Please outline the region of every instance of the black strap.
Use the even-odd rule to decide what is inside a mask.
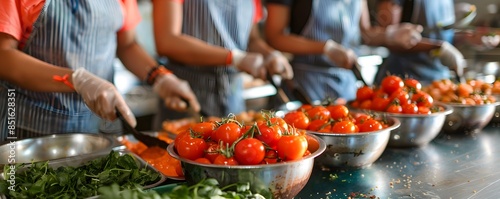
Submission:
[[[401,21],[402,23],[406,22],[410,23],[413,15],[413,13],[415,2],[414,0],[403,0],[402,3],[402,12]]]

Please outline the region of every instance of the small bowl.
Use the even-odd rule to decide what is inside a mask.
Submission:
[[[378,131],[346,134],[332,133],[323,133],[308,131],[308,132],[317,136],[323,139],[327,145],[325,152],[315,159],[316,163],[319,166],[330,168],[364,168],[369,166],[379,158],[385,149],[388,143],[391,131],[399,127],[401,123],[397,119],[388,117],[388,119],[390,126],[384,129]]]
[[[17,141],[13,144],[5,144],[0,146],[0,165],[9,164],[14,162],[9,162],[12,158],[16,163],[28,163],[58,159],[84,155],[96,153],[102,153],[107,154],[115,147],[121,145],[113,138],[108,136],[97,134],[56,134],[42,137],[25,139]]]
[[[326,147],[325,142],[316,136],[309,134],[307,135],[318,141],[320,147],[315,152],[299,160],[272,164],[248,165],[238,165],[234,166],[224,165],[204,164],[180,157],[176,152],[174,148],[174,144],[170,144],[167,150],[173,157],[179,159],[182,163],[185,177],[188,184],[194,184],[205,178],[215,178],[219,183],[221,187],[235,183],[243,183],[250,182],[252,192],[259,193],[265,196],[271,196],[274,198],[292,198],[298,194],[304,187],[310,178],[314,164],[314,158],[323,153]]]
[[[449,104],[449,106],[453,107],[453,113],[447,116],[442,130],[443,133],[452,134],[464,134],[466,135],[478,133],[491,121],[500,102],[495,102],[495,103],[479,105]]]
[[[437,112],[430,114],[407,114],[385,113],[387,116],[392,117],[398,119],[401,123],[400,127],[396,129],[391,131],[391,134],[388,145],[390,147],[418,147],[426,145],[434,139],[440,132],[445,122],[446,116],[451,114],[454,111],[452,107],[440,102],[436,102],[433,104],[444,108],[444,111]]]

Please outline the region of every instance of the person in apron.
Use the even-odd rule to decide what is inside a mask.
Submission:
[[[292,63],[295,76],[294,81],[296,88],[302,90],[313,101],[320,101],[330,98],[342,98],[348,101],[355,99],[357,87],[355,77],[351,70],[357,58],[356,53],[358,47],[362,42],[368,45],[380,45],[399,46],[403,48],[412,47],[420,38],[418,27],[413,25],[395,26],[390,31],[370,26],[367,4],[366,0],[267,0],[268,16],[266,23],[266,37],[271,45],[277,49],[294,55]]]
[[[458,16],[455,12],[456,6],[453,0],[444,0],[440,1],[426,0],[379,0],[378,5],[379,25],[383,26],[403,22],[409,22],[422,25],[425,28],[421,35],[432,40],[431,46],[428,41],[417,44],[413,49],[391,49],[391,53],[380,67],[375,79],[375,83],[380,83],[385,76],[389,73],[403,77],[410,77],[419,80],[423,85],[427,85],[436,80],[449,79],[453,75],[449,72],[454,71],[455,75],[461,76],[466,63],[461,52],[450,43],[456,44],[466,47],[462,50],[488,50],[497,46],[500,41],[500,36],[495,34],[491,35],[489,31],[484,31],[479,29],[473,33],[462,33],[456,34],[454,29],[446,29],[438,27],[453,24]]]
[[[156,47],[159,55],[167,57],[166,67],[181,78],[189,82],[202,106],[203,112],[211,116],[224,117],[230,113],[237,114],[246,110],[244,99],[242,94],[243,88],[241,72],[245,72],[255,77],[264,79],[267,73],[280,75],[284,78],[289,79],[293,76],[292,69],[285,57],[267,45],[259,36],[258,24],[261,5],[260,0],[170,0],[168,1],[153,1],[153,12]],[[161,128],[161,122],[167,119],[175,119],[188,117],[189,115],[166,109],[160,104],[161,109],[156,118],[154,127]]]
[[[0,3],[0,63],[0,137],[3,142],[58,133],[98,133],[100,124],[104,120],[115,120],[117,109],[131,125],[136,126],[136,119],[112,83],[114,74],[113,63],[117,56],[127,68],[140,78],[154,85],[155,89],[173,108],[180,109],[187,108],[181,97],[190,102],[194,108],[200,108],[187,82],[180,80],[163,67],[157,67],[157,62],[143,50],[135,40],[134,28],[140,20],[136,0],[105,0],[95,1],[73,0],[69,1],[47,0],[18,1],[7,0]]]

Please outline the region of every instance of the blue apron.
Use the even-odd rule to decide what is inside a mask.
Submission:
[[[303,37],[317,41],[324,41],[331,39],[349,49],[356,49],[359,45],[361,40],[359,24],[361,13],[361,5],[362,1],[356,0],[314,0],[311,14],[301,34]],[[356,79],[352,71],[334,65],[326,56],[320,55],[295,55],[291,63],[294,70],[294,83],[301,89],[314,101],[319,100],[323,100],[328,97],[334,98],[339,97],[349,100],[354,100],[356,91]]]
[[[253,24],[254,4],[249,0],[186,0],[183,5],[183,22],[182,33],[199,39],[211,45],[223,47],[227,49],[235,49],[246,50],[250,32]],[[197,98],[201,105],[202,110],[211,115],[220,117],[225,116],[230,113],[238,114],[246,109],[244,100],[242,94],[243,87],[242,80],[237,70],[233,67],[217,66],[212,67],[187,65],[180,63],[174,62],[170,60],[165,66],[180,78],[188,81]],[[160,100],[159,105],[161,109],[156,118],[154,126],[161,129],[161,122],[166,119],[176,119],[188,116],[184,113],[176,112],[165,108],[163,101]]]
[[[402,77],[411,77],[421,81],[422,84],[427,85],[435,80],[448,79],[450,75],[448,67],[442,65],[438,58],[431,57],[428,52],[424,52],[408,54],[391,52],[391,53],[380,67],[375,79],[375,83],[379,84],[386,75],[388,73],[398,75]],[[446,24],[453,23],[455,20],[453,0],[421,0],[419,5],[415,5],[420,7],[420,12],[415,12],[412,23],[421,25],[425,27],[436,27],[438,23]],[[442,40],[452,43],[454,34],[453,30],[442,30],[431,28],[433,30],[422,34],[423,38],[428,38]]]
[[[22,51],[27,54],[42,61],[58,66],[74,69],[81,67],[98,76],[109,81],[113,81],[113,65],[116,55],[116,34],[122,25],[123,19],[121,8],[118,0],[80,1],[47,0],[39,16],[34,24],[33,30]],[[26,90],[1,80],[0,96],[7,96],[7,89],[15,89],[16,99],[16,128],[19,132],[18,139],[25,137],[32,137],[49,134],[60,133],[87,132],[98,133],[101,119],[91,112],[82,99],[76,92],[70,93],[36,92]],[[0,97],[0,121],[1,139],[5,140],[7,128],[7,117],[5,109],[7,105],[6,98]]]

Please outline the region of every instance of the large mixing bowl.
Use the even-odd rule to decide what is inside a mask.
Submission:
[[[401,123],[400,127],[396,129],[391,131],[391,134],[388,145],[390,147],[416,147],[423,146],[427,144],[433,140],[440,132],[445,122],[446,116],[451,114],[454,111],[452,107],[445,104],[436,102],[434,105],[442,107],[445,110],[429,114],[407,114],[385,113],[390,117],[398,119]]]
[[[491,119],[490,123],[495,125],[500,124],[500,106],[496,106],[495,112],[492,118]],[[493,96],[495,97],[497,101],[500,101],[500,94],[494,94]]]
[[[398,128],[400,126],[400,122],[394,118],[387,118],[390,126],[384,129],[377,131],[347,134],[331,133],[322,133],[309,131],[309,133],[313,134],[323,139],[326,144],[326,151],[315,159],[318,166],[330,168],[363,168],[369,166],[379,158],[385,149],[388,143],[391,131]]]
[[[245,183],[250,182],[252,192],[260,193],[264,195],[270,195],[274,198],[292,198],[300,192],[309,180],[314,164],[314,158],[320,155],[326,148],[324,141],[316,136],[308,134],[319,143],[319,148],[307,156],[299,160],[271,164],[249,165],[240,165],[232,166],[226,165],[204,164],[200,163],[180,157],[176,152],[174,148],[174,144],[170,144],[167,150],[174,158],[181,160],[186,180],[189,184],[194,184],[205,178],[214,178],[219,182],[220,186],[236,183]]]
[[[59,159],[94,153],[109,153],[113,147],[120,145],[115,139],[107,136],[96,134],[55,134],[55,135],[26,139],[7,144],[0,146],[0,165],[15,163],[27,163]]]
[[[480,132],[491,120],[495,114],[496,108],[500,103],[500,102],[495,102],[495,103],[480,105],[448,104],[454,109],[453,113],[447,116],[445,123],[442,129],[442,133],[457,134],[474,134]]]

